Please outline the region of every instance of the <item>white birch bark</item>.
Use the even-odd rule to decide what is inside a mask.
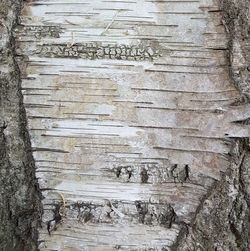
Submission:
[[[124,1],[78,0],[63,0],[43,1],[29,1],[25,4],[16,36],[20,65],[22,72],[22,87],[37,171],[44,198],[43,202],[44,208],[43,226],[40,232],[41,250],[168,250],[175,240],[182,225],[190,222],[202,198],[211,186],[212,181],[220,178],[220,172],[225,171],[228,165],[229,144],[225,138],[238,137],[247,137],[249,133],[247,126],[231,123],[249,116],[249,106],[231,106],[239,97],[239,93],[229,81],[226,50],[227,42],[226,33],[216,1],[211,0],[171,1],[128,0]]]

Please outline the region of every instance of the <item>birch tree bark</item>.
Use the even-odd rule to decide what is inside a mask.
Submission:
[[[248,6],[246,1],[185,0],[181,1],[131,0],[122,1],[86,0],[29,0],[22,5],[19,1],[2,1],[1,40],[2,55],[1,66],[1,154],[2,158],[1,203],[3,207],[1,214],[1,241],[6,250],[157,250],[247,250],[249,203],[248,171],[249,163],[249,95],[247,46],[248,42]],[[9,240],[10,235],[18,240]]]

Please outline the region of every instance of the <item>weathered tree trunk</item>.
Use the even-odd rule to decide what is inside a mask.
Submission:
[[[192,221],[191,225],[187,229],[183,228],[176,241],[172,249],[183,250],[249,250],[250,246],[249,241],[249,215],[250,201],[249,172],[250,168],[249,133],[247,137],[230,137],[232,141],[230,155],[230,163],[226,172],[222,174],[221,179],[215,182],[210,190],[201,202]],[[222,14],[222,21],[226,28],[228,39],[227,51],[228,55],[228,66],[230,82],[235,85],[241,94],[240,98],[234,105],[240,107],[248,107],[243,119],[233,122],[242,125],[249,127],[249,102],[250,98],[249,71],[249,52],[248,48],[249,42],[249,1],[241,0],[221,0],[219,4]]]
[[[41,196],[35,176],[35,163],[31,151],[30,138],[27,129],[26,117],[21,90],[21,75],[15,57],[15,46],[13,33],[19,12],[22,6],[20,1],[1,0],[0,3],[0,249],[5,251],[10,250],[37,250],[38,230],[42,213]]]
[[[1,91],[0,96],[1,106],[0,155],[1,167],[0,200],[1,212],[0,243],[4,250],[134,250],[248,250],[249,188],[248,184],[249,156],[249,122],[248,43],[248,14],[247,1],[229,0],[218,2],[210,0],[194,1],[168,1],[128,0],[124,1],[80,0],[26,1],[22,7],[22,1],[1,1]]]

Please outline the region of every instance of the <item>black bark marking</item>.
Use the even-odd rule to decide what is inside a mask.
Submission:
[[[147,183],[148,182],[148,178],[149,178],[147,170],[143,167],[141,173],[140,172],[141,178],[141,183]]]
[[[47,225],[47,229],[50,236],[52,230],[55,230],[58,223],[60,223],[60,222],[62,218],[61,214],[60,213],[60,209],[61,205],[60,204],[56,204],[55,207],[54,211],[53,209],[54,214],[54,218],[52,220],[48,221]]]

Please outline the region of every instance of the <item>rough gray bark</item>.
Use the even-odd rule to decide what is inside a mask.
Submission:
[[[180,233],[176,242],[173,246],[173,250],[249,250],[250,246],[249,242],[250,206],[250,190],[249,181],[250,159],[249,138],[232,138],[232,146],[230,154],[230,165],[225,173],[223,173],[220,181],[216,181],[208,193],[201,202],[201,203],[190,226],[185,226]],[[231,82],[240,90],[241,98],[233,105],[240,105],[249,104],[250,91],[249,76],[249,0],[221,0],[220,5],[223,16],[223,22],[226,28],[228,35],[228,51],[229,73]],[[246,119],[234,122],[241,124],[249,125],[249,116]]]
[[[0,27],[1,51],[0,99],[1,103],[0,124],[0,162],[1,166],[0,187],[0,214],[1,218],[0,233],[0,242],[2,250],[37,250],[38,230],[42,211],[41,196],[35,176],[35,164],[31,152],[30,138],[27,132],[27,121],[23,104],[20,83],[20,73],[15,60],[15,46],[12,33],[21,9],[21,1],[0,1],[1,19]],[[249,138],[232,138],[230,143],[231,149],[229,157],[230,165],[219,181],[215,181],[207,193],[203,198],[191,222],[187,224],[178,219],[172,207],[167,204],[163,206],[138,201],[135,206],[137,210],[135,217],[138,223],[152,225],[163,225],[171,228],[173,223],[183,228],[171,250],[248,250],[249,198],[249,187],[247,174],[249,170]],[[224,22],[228,31],[229,41],[228,45],[230,78],[232,82],[242,93],[242,97],[234,105],[249,104],[249,85],[247,81],[248,73],[248,58],[247,53],[248,33],[247,29],[248,9],[247,1],[226,0],[220,2],[223,12]],[[67,217],[74,218],[77,213],[79,221],[85,222],[104,223],[109,221],[110,216],[119,218],[114,210],[119,207],[119,203],[112,205],[108,201],[106,205],[73,203],[67,206]],[[130,173],[136,170],[131,170],[125,167],[112,170],[116,176],[126,182],[130,179]],[[59,201],[55,206],[53,220],[60,222],[62,213],[62,205]],[[137,173],[140,183],[147,183],[149,177],[147,171],[143,169]],[[177,174],[183,183],[187,180],[189,173],[185,171]],[[107,214],[100,220],[98,212],[99,208]],[[249,125],[249,118],[234,123]],[[155,218],[150,217],[150,210],[160,212]]]
[[[245,103],[249,103],[250,88],[249,81],[249,62],[250,58],[249,43],[249,17],[250,13],[249,8],[249,0],[222,0],[219,1],[223,16],[223,22],[226,28],[228,35],[228,52],[229,70],[230,78],[232,82],[240,91],[242,95],[242,99],[240,101],[241,104]]]
[[[18,15],[22,6],[22,1],[17,1],[1,0],[0,3],[0,249],[5,251],[10,250],[37,250],[38,242],[38,231],[39,223],[42,211],[41,204],[41,195],[35,175],[35,166],[31,151],[29,134],[26,127],[27,123],[20,86],[20,72],[15,59],[15,45],[13,37],[13,30],[16,24]]]
[[[249,139],[235,139],[231,151],[231,163],[229,168],[222,176],[221,180],[215,182],[212,188],[203,199],[199,207],[191,224],[184,227],[180,233],[176,242],[172,247],[172,250],[249,250],[249,235],[248,231],[249,227],[249,179],[248,175],[249,169]]]

